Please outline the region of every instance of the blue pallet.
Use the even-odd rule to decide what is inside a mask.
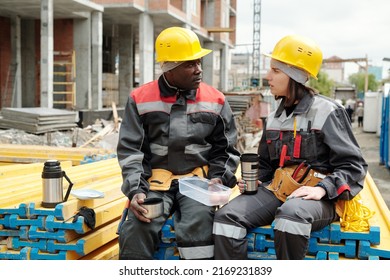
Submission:
[[[315,255],[311,256],[313,255],[306,255],[304,259],[305,260],[327,260],[328,258],[328,253],[324,251],[318,251]]]
[[[162,229],[162,233],[161,240],[162,243],[172,243],[175,239],[175,233],[173,229],[170,225],[166,224],[165,224]]]
[[[53,240],[47,240],[47,252],[50,253],[56,253],[59,251],[75,251],[78,255],[83,256],[85,255],[85,240],[81,239],[75,242],[67,243],[59,243]]]
[[[257,252],[259,251],[248,252],[248,259],[251,260],[276,260],[276,254],[274,248],[270,248],[265,252]]]
[[[48,231],[54,231],[62,229],[67,230],[73,230],[80,234],[86,233],[85,232],[85,228],[83,227],[84,223],[84,217],[80,215],[74,223],[72,222],[73,218],[69,221],[65,222],[61,220],[57,220],[54,216],[48,216],[46,219],[45,229]]]
[[[37,248],[31,248],[30,255],[30,259],[33,260],[66,260],[67,258],[67,252],[63,251],[60,251],[56,253],[52,253],[42,252]]]
[[[384,250],[379,248],[375,245],[371,246],[369,242],[367,241],[361,241],[359,242],[358,251],[358,258],[361,259],[369,259],[370,256],[376,256],[380,258],[386,259],[390,259],[390,251],[388,250]]]
[[[70,231],[62,229],[54,231],[43,231],[34,226],[31,226],[28,232],[28,235],[30,240],[44,239],[49,239],[54,240],[58,242],[63,243],[69,242],[69,240],[68,235]]]
[[[61,204],[61,203],[55,206],[55,208],[43,208],[39,206],[36,206],[35,203],[29,203],[28,208],[28,212],[29,216],[53,216],[57,219],[60,220],[64,220],[63,211],[63,204]]]
[[[258,251],[264,251],[268,249],[269,248],[274,248],[274,240],[272,239],[267,238],[265,235],[260,234],[256,234],[255,243],[255,250]]]
[[[0,225],[1,225],[5,228],[11,229],[10,228],[10,222],[9,222],[11,215],[7,214],[7,215],[2,216],[4,217],[0,217]]]
[[[12,229],[16,229],[20,227],[21,226],[36,226],[41,229],[44,229],[45,227],[45,217],[43,216],[38,216],[34,218],[19,218],[16,214],[12,214],[9,218],[9,228]]]
[[[84,160],[80,161],[80,164],[86,164],[95,162],[103,160],[111,159],[112,158],[116,158],[116,154],[114,153],[111,154],[101,155],[86,156],[85,155]]]
[[[180,258],[176,251],[176,247],[171,246],[169,247],[161,247],[156,251],[154,255],[154,259],[161,260],[177,260]]]
[[[248,230],[248,233],[252,233],[268,235],[270,238],[274,238],[274,236],[273,223],[272,225],[259,227],[252,229]]]
[[[5,260],[27,260],[29,259],[30,249],[29,247],[26,247],[18,251],[9,250],[4,252],[0,251],[0,259]]]
[[[41,250],[46,250],[47,246],[47,241],[43,239],[41,240],[34,241],[28,240],[21,240],[17,237],[10,237],[11,241],[12,242],[9,242],[12,248],[10,249],[15,249],[17,250],[26,247],[33,248],[37,248]]]
[[[29,237],[28,233],[29,227],[25,226],[22,226],[18,229],[0,229],[0,237],[18,237],[21,239],[27,240]]]
[[[341,227],[339,223],[332,223],[331,226],[330,235],[330,239],[332,243],[336,243],[337,244],[341,242],[341,240],[359,240],[364,241],[362,240],[368,241],[372,244],[376,245],[380,244],[380,227],[376,226],[371,226],[369,232],[358,232],[342,231]]]
[[[345,244],[331,244],[321,243],[317,242],[316,238],[310,238],[309,240],[309,244],[308,253],[311,254],[315,254],[320,251],[331,252],[335,252],[342,253],[348,258],[355,258],[356,256],[356,241],[354,240],[345,240]]]
[[[14,214],[17,215],[22,218],[27,218],[27,206],[25,203],[21,203],[17,208],[0,208],[0,215],[10,215]]]

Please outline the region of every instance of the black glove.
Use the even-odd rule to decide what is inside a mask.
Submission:
[[[95,217],[95,211],[92,209],[84,206],[80,208],[79,211],[74,217],[72,222],[75,223],[77,220],[79,216],[83,216],[85,224],[91,229],[94,229],[95,227],[96,218]]]

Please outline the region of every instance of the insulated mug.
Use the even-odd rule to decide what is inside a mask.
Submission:
[[[256,194],[258,189],[258,180],[259,174],[258,170],[259,164],[259,158],[258,154],[252,153],[245,153],[240,156],[241,163],[241,176],[242,178],[245,182],[247,186],[245,192],[243,193],[248,194]]]

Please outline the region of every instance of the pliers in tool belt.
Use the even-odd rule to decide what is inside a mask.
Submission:
[[[311,169],[311,165],[303,161],[296,167],[292,174],[292,178],[299,183],[302,183],[303,181],[309,173]]]

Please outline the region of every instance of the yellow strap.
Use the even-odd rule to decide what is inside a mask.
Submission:
[[[150,190],[161,191],[166,191],[170,188],[172,180],[181,178],[186,177],[198,176],[203,178],[208,172],[208,166],[204,166],[202,167],[198,167],[196,168],[190,173],[182,175],[175,175],[171,172],[167,170],[163,169],[152,169],[152,175],[148,180],[148,181],[150,185]]]
[[[294,125],[293,123],[294,129],[294,135],[293,133],[294,139],[296,138],[297,124],[296,117],[294,117]]]
[[[353,231],[358,232],[369,231],[369,219],[376,213],[368,208],[363,204],[359,193],[355,198],[349,201],[345,201],[345,206],[343,214],[340,223],[341,227],[346,231]]]

